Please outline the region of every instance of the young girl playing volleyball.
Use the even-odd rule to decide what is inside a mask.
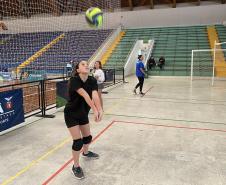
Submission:
[[[88,63],[85,61],[81,61],[75,65],[74,73],[73,77],[70,78],[69,83],[69,98],[68,102],[65,107],[64,112],[65,121],[73,140],[72,152],[74,163],[73,168],[72,166],[72,171],[76,178],[83,179],[84,177],[83,171],[79,164],[79,158],[81,149],[83,148],[82,156],[91,159],[95,159],[99,158],[99,155],[95,153],[87,150],[92,140],[90,129],[88,115],[90,108],[93,110],[94,116],[96,123],[102,119],[103,112],[101,107],[101,103],[98,94],[98,88],[96,79],[94,77],[88,76],[89,70]]]

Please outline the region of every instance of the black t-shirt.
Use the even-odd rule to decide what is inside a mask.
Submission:
[[[90,107],[86,102],[84,98],[77,93],[77,90],[81,88],[82,88],[88,93],[92,100],[92,91],[96,90],[97,91],[98,89],[97,82],[95,78],[91,76],[88,76],[88,78],[84,83],[81,79],[80,76],[70,77],[69,88],[68,86],[69,99],[65,107],[64,113],[73,113],[75,117],[78,117],[87,116],[90,109]]]
[[[161,64],[165,64],[165,58],[161,57],[160,56],[159,63]]]

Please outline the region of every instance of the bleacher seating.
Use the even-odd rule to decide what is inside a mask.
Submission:
[[[55,44],[29,65],[25,67],[27,68],[47,70],[49,72],[62,72],[62,68],[64,68],[69,61],[73,60],[88,60],[107,37],[108,37],[112,30],[91,30],[87,31],[75,31],[65,32],[65,37],[59,41]],[[10,38],[7,41],[0,45],[1,51],[0,55],[2,63],[6,64],[10,67],[16,67],[49,43],[54,39],[62,34],[64,32],[44,32],[42,33],[28,33],[9,35],[0,35],[2,41],[6,37]]]
[[[151,39],[154,39],[155,41],[154,49],[152,54],[157,61],[159,57],[164,56],[166,60],[166,64],[164,70],[160,71],[159,68],[156,68],[150,72],[152,76],[153,75],[184,76],[190,75],[191,55],[191,51],[194,49],[210,49],[207,35],[206,30],[206,26],[188,26],[184,27],[172,27],[152,28],[148,28],[130,29],[126,30],[126,34],[123,38],[121,42],[108,61],[105,67],[111,67],[118,68],[123,67],[135,41],[138,39],[146,42]],[[206,65],[211,65],[212,57],[210,52],[207,57]],[[207,71],[202,75],[211,75],[211,71]]]
[[[30,33],[10,34],[0,35],[1,41],[0,48],[1,52],[0,53],[1,63],[0,65],[3,64],[9,68],[13,68],[16,67],[28,58],[34,54],[43,47],[54,39],[60,33],[54,32],[45,32],[41,33]]]

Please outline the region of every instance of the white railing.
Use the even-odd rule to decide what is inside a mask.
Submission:
[[[148,43],[148,47],[146,56],[144,60],[144,64],[146,68],[147,65],[147,62],[151,55],[153,50],[154,44],[154,40],[149,40]]]
[[[143,43],[143,40],[137,40],[134,46],[127,59],[126,63],[124,67],[125,76],[127,76],[131,75],[135,73],[135,63],[138,55]]]
[[[144,40],[137,40],[133,47],[133,48],[130,53],[127,59],[125,66],[124,65],[125,76],[127,76],[131,75],[135,73],[135,69],[136,67],[135,63],[137,60],[137,56],[139,55],[139,51],[141,51],[141,53],[144,57],[144,63],[145,67],[147,65],[147,61],[151,54],[153,49],[154,44],[154,40],[149,40],[148,44],[144,44],[143,41]],[[145,45],[146,48],[147,46],[146,51],[142,50]],[[145,52],[147,53],[144,53]]]

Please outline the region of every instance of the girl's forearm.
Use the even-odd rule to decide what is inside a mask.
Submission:
[[[77,91],[83,98],[84,98],[86,102],[90,107],[93,111],[97,111],[97,109],[94,103],[91,99],[87,92],[83,89],[82,88]]]
[[[93,111],[98,111],[97,106],[96,108],[95,104],[91,99],[88,94],[82,97],[84,98],[86,102],[90,107]]]
[[[103,111],[102,108],[101,104],[100,99],[97,92],[95,90],[92,94],[92,98],[96,107],[98,111],[98,112]]]

